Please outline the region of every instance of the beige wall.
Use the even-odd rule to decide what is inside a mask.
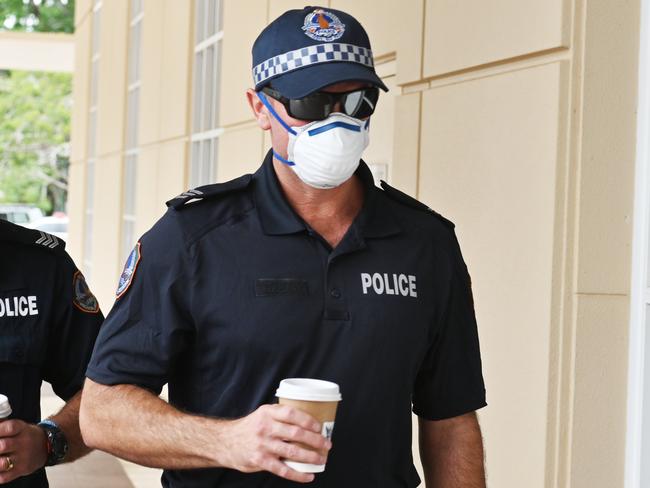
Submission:
[[[52,33],[18,32],[4,31],[0,33],[0,69],[34,71],[74,72],[74,55],[75,51],[74,38],[73,34]]]
[[[373,121],[372,144],[363,158],[386,168],[389,182],[413,195],[456,222],[458,235],[473,279],[489,406],[480,412],[487,452],[488,486],[493,487],[618,487],[623,486],[628,312],[639,1],[527,0],[467,1],[463,2],[331,0],[324,6],[345,9],[358,17],[371,35],[380,74],[392,90],[383,96]],[[164,201],[186,189],[193,50],[192,2],[145,0],[137,200],[137,234],[144,233],[164,210]],[[105,309],[109,308],[121,265],[118,261],[123,156],[125,72],[127,37],[127,0],[111,0],[103,13],[102,50],[99,111],[100,115],[94,242],[95,267],[92,283]],[[225,0],[221,87],[217,179],[223,181],[254,170],[270,143],[253,122],[243,92],[250,84],[250,45],[264,24],[288,8],[303,8],[304,2],[285,0]],[[79,0],[77,10],[75,94],[69,211],[71,218],[70,250],[79,261],[82,247],[90,27],[90,0]]]

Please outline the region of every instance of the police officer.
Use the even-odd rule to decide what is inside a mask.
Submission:
[[[0,484],[13,488],[42,488],[48,486],[44,467],[75,460],[90,451],[82,441],[79,429],[78,413],[85,370],[103,317],[96,299],[88,288],[83,276],[64,249],[65,243],[57,237],[0,220],[0,393],[8,398],[12,413],[8,419],[0,422]],[[51,384],[56,394],[67,402],[58,414],[40,422],[40,389],[43,379]]]
[[[258,172],[229,182],[193,189],[168,202],[169,211],[138,243],[129,258],[117,290],[117,300],[101,332],[88,370],[81,411],[81,431],[90,445],[143,464],[165,468],[162,484],[167,487],[289,487],[294,480],[324,487],[414,487],[420,483],[411,455],[411,408],[420,418],[422,455],[428,487],[484,487],[482,440],[474,411],[486,404],[469,278],[451,224],[419,202],[384,184],[382,190],[374,186],[370,170],[359,158],[368,143],[370,119],[384,85],[374,71],[368,36],[355,18],[338,10],[309,7],[286,12],[264,29],[253,46],[254,89],[248,90],[247,97],[260,128],[271,133],[272,147]],[[298,410],[273,403],[279,380],[290,377],[321,378],[339,383],[342,397],[331,442],[320,435],[321,424]],[[319,464],[327,460],[326,471],[317,475],[291,470],[282,460]],[[169,383],[170,405],[156,397],[165,383]]]

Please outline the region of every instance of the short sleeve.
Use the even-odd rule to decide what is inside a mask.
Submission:
[[[57,266],[56,289],[59,293],[54,302],[53,318],[50,322],[46,354],[43,369],[43,378],[52,385],[53,389],[57,395],[67,401],[82,388],[86,369],[97,336],[104,318],[100,310],[97,300],[90,290],[83,276],[66,252]]]
[[[189,311],[190,291],[185,248],[181,233],[174,216],[169,214],[171,210],[136,244],[128,259],[118,285],[116,300],[100,332],[86,375],[94,381],[105,385],[132,384],[159,393],[168,379],[171,364],[186,348],[192,334],[193,326]]]
[[[448,291],[439,324],[436,324],[435,334],[417,376],[413,396],[413,410],[418,416],[430,420],[439,420],[464,414],[486,406],[485,386],[483,378],[478,333],[471,288],[470,278],[454,234],[450,244],[450,252],[445,254],[448,261],[449,277]]]

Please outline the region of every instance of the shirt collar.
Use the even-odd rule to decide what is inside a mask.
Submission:
[[[255,204],[258,212],[263,230],[268,235],[285,235],[308,231],[307,225],[295,212],[288,203],[282,191],[274,169],[272,151],[269,150],[262,165],[253,176]],[[375,186],[372,174],[365,162],[361,160],[358,168],[355,173],[361,181],[365,191],[362,209],[352,225],[364,237],[381,237],[399,233],[401,229],[396,218],[386,204],[382,191]]]
[[[269,150],[262,165],[253,176],[255,204],[258,212],[263,230],[268,235],[281,235],[297,233],[308,229],[302,220],[293,210],[286,200],[282,191],[273,166],[273,151]]]

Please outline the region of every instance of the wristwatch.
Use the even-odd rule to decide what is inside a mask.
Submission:
[[[65,458],[68,451],[68,443],[64,433],[54,421],[47,419],[38,423],[38,426],[43,429],[46,435],[47,454],[47,458],[45,466],[53,466],[61,463]]]

